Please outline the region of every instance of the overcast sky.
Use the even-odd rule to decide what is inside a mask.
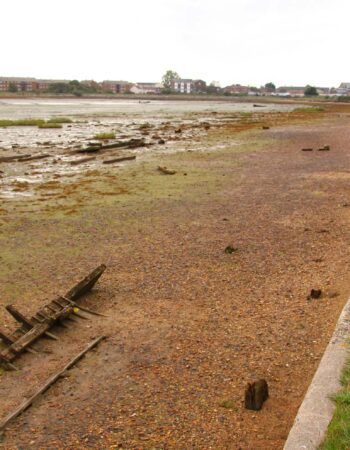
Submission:
[[[216,80],[223,86],[236,83],[260,86],[270,81],[278,85],[299,85],[338,86],[341,81],[350,81],[349,34],[350,0],[120,0],[27,0],[5,1],[1,3],[0,50],[0,76],[32,76],[37,78],[114,80],[145,81],[159,81],[166,70],[176,70],[183,78],[201,78],[208,82]]]

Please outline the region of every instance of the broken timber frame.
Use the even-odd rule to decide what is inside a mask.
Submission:
[[[21,326],[10,335],[8,335],[0,329],[0,339],[8,346],[4,350],[0,351],[0,364],[6,368],[17,369],[12,362],[17,356],[25,351],[37,353],[31,346],[37,339],[44,335],[53,339],[59,339],[49,331],[52,326],[67,318],[72,314],[78,314],[78,310],[79,306],[76,302],[93,287],[107,267],[103,263],[76,285],[63,296],[59,296],[46,305],[39,309],[36,314],[29,319],[22,314],[12,305],[5,306],[7,310]],[[93,311],[84,308],[87,312],[94,313]]]

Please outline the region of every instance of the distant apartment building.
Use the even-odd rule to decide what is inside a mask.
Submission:
[[[305,86],[280,86],[276,91],[276,95],[279,96],[304,96]]]
[[[37,92],[39,91],[44,92],[48,90],[50,85],[56,83],[68,83],[68,80],[40,80],[33,78],[9,77],[0,77],[0,92],[7,92],[13,89],[19,92]]]
[[[69,82],[69,80],[54,80],[50,79],[52,80],[36,80],[37,88],[36,90],[41,92],[45,92],[49,90],[50,86],[54,84],[68,84]]]
[[[342,82],[338,88],[336,89],[336,93],[339,95],[350,95],[350,83],[346,82]]]
[[[106,80],[101,83],[102,91],[103,91],[107,93],[122,94],[130,91],[132,84],[126,81],[114,81]]]
[[[206,91],[206,82],[202,80],[182,79],[177,79],[172,82],[171,87],[173,91],[180,93],[190,94],[195,93],[205,93]]]
[[[232,84],[234,85],[226,86],[227,87],[223,88],[223,92],[226,93],[239,95],[238,94],[244,95],[248,95],[250,88],[249,86],[243,86],[239,84]]]
[[[13,88],[14,89],[21,92],[28,92],[37,90],[37,80],[33,78],[10,77],[0,77],[0,91],[4,92],[9,91]]]
[[[164,86],[160,83],[150,82],[137,82],[131,87],[130,91],[135,94],[160,94]]]

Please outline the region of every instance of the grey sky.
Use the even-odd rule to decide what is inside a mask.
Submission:
[[[308,83],[320,86],[338,86],[341,81],[350,81],[350,64],[348,55],[350,2],[345,0],[215,0],[61,0],[57,1],[41,0],[20,0],[16,2],[4,1],[1,7],[1,17],[0,38],[2,43],[0,57],[0,76],[33,76],[38,78],[91,79],[123,79],[133,81],[158,81],[167,69],[177,70],[183,78],[201,78],[207,81],[218,80],[222,86],[234,83],[260,85],[272,80],[278,85],[286,84],[303,85]]]

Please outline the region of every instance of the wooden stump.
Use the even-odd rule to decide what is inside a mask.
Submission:
[[[248,383],[245,393],[245,408],[251,410],[258,411],[262,409],[263,403],[267,400],[269,396],[268,389],[268,385],[265,379],[261,379],[252,383]]]

